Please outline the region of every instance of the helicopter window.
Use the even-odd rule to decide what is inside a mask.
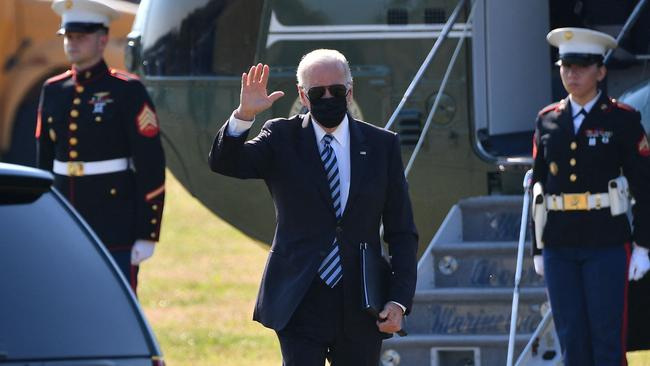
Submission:
[[[191,0],[185,1],[161,0],[166,4],[152,8],[142,36],[144,74],[155,76],[175,76],[186,75],[209,76],[236,76],[254,62],[263,0]]]

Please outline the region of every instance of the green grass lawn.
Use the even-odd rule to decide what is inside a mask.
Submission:
[[[149,321],[157,335],[168,366],[254,366],[281,365],[279,347],[274,332],[251,320],[254,303],[268,248],[243,234],[214,215],[194,199],[168,172],[166,200],[161,237],[154,256],[141,267],[139,297]],[[629,364],[633,366],[650,365],[650,352],[628,353]]]
[[[281,365],[281,358],[275,333],[252,320],[252,311],[268,248],[246,236],[211,213],[194,198],[168,172],[167,179],[166,202],[161,237],[154,256],[141,267],[139,297],[149,321],[157,336],[168,366],[263,365]]]

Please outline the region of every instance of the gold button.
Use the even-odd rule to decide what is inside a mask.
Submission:
[[[50,115],[47,119],[48,124],[49,123],[53,123],[53,119]]]
[[[84,87],[80,85],[77,85],[75,89],[77,93],[83,93],[84,91]]]
[[[110,194],[114,196],[117,194],[117,190],[115,188],[111,188],[110,190]]]
[[[157,219],[153,218],[154,219],[151,219],[150,223],[155,225],[157,223]]]
[[[570,163],[571,166],[575,166],[576,164],[576,160],[575,158],[571,158],[569,163]]]
[[[56,133],[54,129],[50,128],[49,130],[49,134],[50,138],[54,143],[56,140]]]
[[[69,153],[69,157],[73,159],[76,159],[78,156],[78,152],[74,150],[71,150]]]
[[[81,99],[80,98],[76,98],[73,100],[73,104],[75,105],[79,105],[81,103]]]
[[[78,142],[78,139],[75,137],[71,137],[69,140],[69,144],[72,146],[76,146]]]
[[[156,236],[156,235],[153,231],[150,235],[151,238],[155,238]]]
[[[79,112],[78,111],[73,109],[73,110],[70,111],[70,116],[73,118],[75,118],[79,116]]]
[[[570,180],[571,182],[575,182],[577,179],[577,178],[576,174],[571,174],[570,176]]]
[[[571,142],[570,147],[571,150],[576,150],[577,148],[577,143],[575,142]]]
[[[86,71],[84,75],[86,79],[87,78],[90,78],[92,75],[90,71]]]
[[[78,125],[75,123],[70,123],[69,125],[69,129],[72,131],[76,131],[78,129]]]
[[[158,206],[154,204],[153,206],[152,204],[152,210],[156,211],[158,208]]]
[[[100,116],[96,116],[95,119],[96,122],[100,122],[102,121],[102,117]]]

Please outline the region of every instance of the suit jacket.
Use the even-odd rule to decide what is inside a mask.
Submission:
[[[276,331],[285,327],[317,274],[317,268],[326,255],[335,235],[339,242],[344,274],[341,283],[343,287],[345,333],[351,336],[379,335],[374,319],[361,309],[359,243],[365,241],[379,249],[381,240],[379,236],[380,222],[384,222],[384,239],[389,245],[394,273],[390,286],[390,298],[410,309],[415,290],[417,237],[407,185],[403,172],[399,140],[396,134],[349,117],[351,178],[349,197],[342,218],[337,222],[309,114],[295,116],[289,119],[276,119],[266,122],[258,136],[247,142],[247,134],[237,137],[227,136],[227,121],[216,136],[208,159],[212,171],[238,178],[263,178],[274,200],[277,221],[275,234],[262,279],[253,318]]]

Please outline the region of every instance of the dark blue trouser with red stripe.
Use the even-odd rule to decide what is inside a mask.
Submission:
[[[137,295],[137,290],[139,266],[135,266],[131,265],[131,249],[119,249],[115,250],[109,250],[114,260],[123,274],[130,286],[133,292]]]
[[[543,250],[545,277],[555,325],[562,349],[565,366],[617,366],[626,365],[625,353],[627,318],[626,314],[627,282],[629,255],[629,245],[624,245],[600,248],[571,247],[547,248]]]

